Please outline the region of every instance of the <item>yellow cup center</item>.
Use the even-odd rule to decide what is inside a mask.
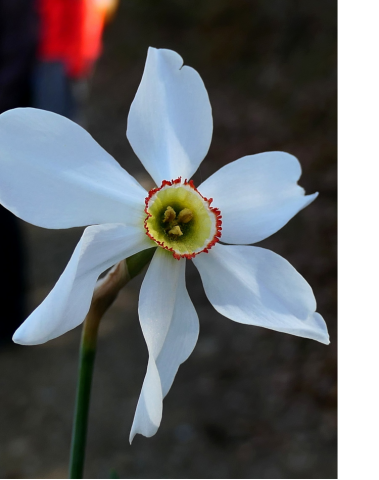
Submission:
[[[163,248],[172,251],[176,258],[184,257],[191,258],[205,249],[209,248],[217,241],[220,234],[221,217],[218,210],[210,207],[210,201],[201,196],[192,183],[165,182],[161,188],[152,190],[146,200],[146,214],[145,227],[147,235]]]

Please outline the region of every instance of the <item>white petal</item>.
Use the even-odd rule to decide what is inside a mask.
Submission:
[[[175,260],[171,254],[162,249],[158,248],[156,252],[143,282],[140,294],[139,311],[141,325],[148,348],[149,354],[148,368],[135,414],[130,436],[130,442],[137,433],[149,437],[155,434],[160,424],[162,412],[162,400],[169,390],[179,367],[190,355],[196,344],[199,331],[199,325],[198,318],[185,286],[185,259]]]
[[[207,153],[211,141],[213,125],[211,108],[207,92],[200,76],[195,70],[187,66],[183,66],[183,59],[176,53],[170,50],[149,48],[143,76],[136,95],[131,107],[128,119],[127,136],[136,154],[159,187],[163,180],[170,180],[181,176],[188,179],[192,176]]]
[[[301,175],[301,167],[296,157],[283,152],[267,152],[241,158],[223,167],[210,177],[198,187],[202,195],[214,199],[213,205],[221,210],[222,218],[222,241],[227,243],[238,244],[256,243],[270,236],[284,226],[291,218],[308,205],[317,197],[318,193],[312,195],[304,196],[304,190],[297,183]]]
[[[43,343],[67,332],[82,323],[89,309],[96,281],[99,275],[107,269],[123,259],[152,246],[151,242],[142,230],[118,224],[104,224],[86,228],[66,268],[53,289],[43,302],[25,321],[15,333],[13,338],[14,342],[25,345],[33,345]]]
[[[200,273],[207,297],[217,311],[223,315],[237,322],[264,327],[274,330],[316,340],[322,343],[329,344],[329,338],[325,322],[319,314],[315,313],[316,307],[316,302],[311,288],[305,280],[285,259],[270,251],[262,248],[249,246],[216,245],[206,254],[197,255],[193,260]]]
[[[145,191],[83,128],[62,116],[47,111],[29,108],[19,108],[3,113],[0,117],[0,201],[5,207],[24,220],[38,226],[50,228],[66,228],[101,223],[117,223],[134,224],[143,214]]]

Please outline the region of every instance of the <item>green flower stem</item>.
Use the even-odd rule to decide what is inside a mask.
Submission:
[[[138,275],[151,259],[155,251],[154,247],[134,255],[116,265],[108,273],[103,279],[99,280],[96,286],[90,308],[84,322],[80,346],[79,369],[74,417],[70,456],[69,478],[74,479],[83,478],[83,474],[88,418],[93,371],[96,351],[98,329],[102,316],[115,300],[120,289],[133,278]]]

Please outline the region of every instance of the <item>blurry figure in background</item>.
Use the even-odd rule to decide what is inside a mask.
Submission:
[[[12,108],[30,106],[32,69],[34,64],[37,39],[37,19],[33,0],[0,0],[0,113]],[[1,230],[0,241],[0,306],[0,344],[11,341],[13,333],[25,318],[25,260],[18,220],[0,205],[0,226]]]
[[[80,108],[86,97],[87,87],[86,83],[101,52],[101,38],[105,23],[113,17],[119,0],[0,0],[0,113],[12,108],[33,106],[55,112],[82,123]],[[18,219],[0,205],[0,344],[11,342],[12,335],[26,317],[26,305],[25,258]]]
[[[34,106],[43,109],[64,115],[82,125],[85,123],[83,116],[83,105],[87,97],[89,79],[102,49],[102,34],[106,21],[113,17],[118,4],[118,0],[37,0],[38,10],[40,18],[40,41],[38,51],[38,60],[35,72],[34,99]]]

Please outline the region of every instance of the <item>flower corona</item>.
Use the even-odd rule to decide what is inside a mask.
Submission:
[[[194,185],[193,181],[184,180],[183,183],[181,177],[170,181],[164,180],[159,188],[151,189],[145,200],[145,213],[147,214],[144,224],[147,236],[161,247],[171,252],[176,259],[185,258],[190,259],[203,252],[207,253],[220,239],[222,227],[221,213],[219,209],[211,206],[213,199],[208,199],[201,194]]]

